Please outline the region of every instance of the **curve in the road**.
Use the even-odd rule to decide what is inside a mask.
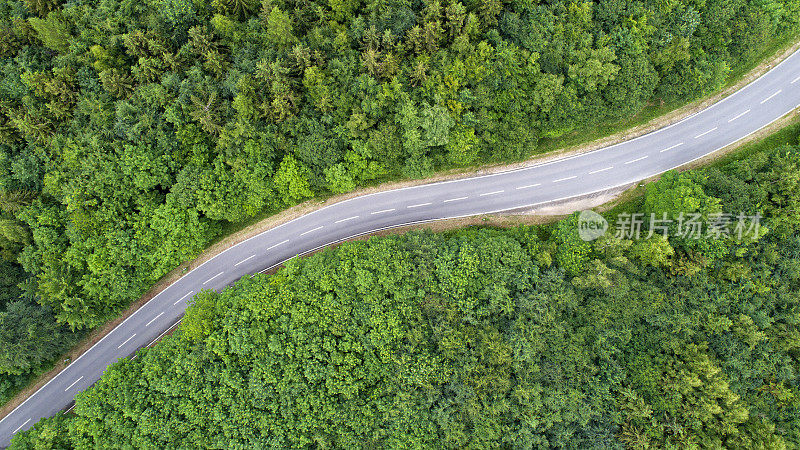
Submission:
[[[264,232],[231,247],[208,260],[168,287],[140,308],[0,421],[0,446],[7,445],[14,434],[33,425],[39,418],[52,416],[70,404],[75,394],[96,382],[109,365],[158,339],[179,320],[193,295],[203,289],[221,290],[243,276],[272,268],[293,257],[357,236],[389,228],[436,220],[513,210],[576,197],[633,183],[694,161],[744,138],[800,107],[800,54],[799,50],[752,83],[700,112],[669,126],[620,144],[538,165],[500,173],[381,192],[353,198],[330,205]]]

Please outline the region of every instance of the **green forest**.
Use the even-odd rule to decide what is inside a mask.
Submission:
[[[441,169],[520,159],[536,153],[539,142],[598,124],[629,118],[650,104],[691,99],[715,90],[771,46],[798,30],[800,3],[796,0],[503,1],[313,0],[0,0],[0,400],[5,400],[89,330],[113,318],[167,272],[190,259],[232,227],[254,217],[275,212],[313,196],[339,193],[382,180],[425,176]]]
[[[44,420],[12,440],[12,448],[639,448],[708,448],[775,449],[800,447],[800,205],[800,146],[786,145],[714,168],[666,175],[647,188],[643,197],[618,207],[625,211],[698,213],[705,219],[724,211],[762,214],[759,231],[740,239],[733,235],[696,240],[659,236],[635,240],[615,239],[612,232],[591,243],[578,238],[575,214],[557,224],[499,229],[476,227],[438,234],[422,231],[347,243],[306,258],[295,258],[275,274],[247,277],[220,294],[205,290],[195,298],[178,330],[155,346],[111,366],[95,386],[77,395],[74,413]]]

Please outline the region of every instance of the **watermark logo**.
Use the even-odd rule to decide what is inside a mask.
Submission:
[[[650,213],[649,217],[643,213],[621,213],[616,216],[614,231],[612,234],[613,238],[630,240],[647,239],[657,236],[666,239],[671,236],[686,239],[734,239],[741,241],[746,238],[757,241],[765,232],[760,223],[762,216],[758,213],[750,215],[742,213],[736,214],[720,212],[709,214],[706,218],[698,213],[687,213],[669,214],[665,212],[660,214]],[[578,217],[578,234],[583,241],[593,241],[605,235],[610,223],[601,215],[589,210],[583,210]]]
[[[580,212],[578,219],[578,232],[581,239],[585,241],[592,241],[597,239],[605,234],[609,226],[607,220],[599,214],[590,210],[585,210]]]

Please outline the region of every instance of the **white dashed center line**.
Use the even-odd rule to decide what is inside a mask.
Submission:
[[[240,261],[235,264],[234,266],[237,266],[255,257],[257,255],[253,255]]]
[[[319,230],[323,228],[325,226],[320,226],[315,228],[304,232],[299,235],[300,236],[302,236]]]
[[[752,111],[749,109],[732,118],[728,120],[728,123],[732,122]]]
[[[372,215],[381,214],[391,212],[397,210],[394,208],[390,208],[392,209],[388,209],[372,212],[371,213]]]
[[[272,246],[267,248],[268,251],[286,243],[290,241],[288,240],[289,239],[285,240]]]
[[[559,179],[553,181],[553,183],[556,183],[571,180],[577,178],[577,176],[570,176],[572,177],[568,177]]]
[[[797,83],[795,82],[800,81],[800,76],[798,76],[798,77],[794,79],[791,83],[792,84]]]
[[[424,203],[412,205],[407,206],[407,208],[414,208],[426,206],[433,204],[429,202],[425,203]]]
[[[202,283],[204,285],[223,274],[225,272],[221,272],[216,275],[215,275]]]
[[[356,219],[360,216],[354,216],[347,218],[338,220],[333,223],[337,223],[336,224],[340,223]]]
[[[770,100],[782,92],[782,90],[780,89],[759,103],[763,104]]]
[[[599,173],[613,169],[613,166],[611,166],[601,169],[589,172],[589,174],[594,174]]]
[[[85,377],[83,376],[81,376],[70,385],[64,390],[65,392],[69,390],[70,389],[81,380]]]
[[[12,432],[12,434],[15,434],[23,427],[32,420],[30,418],[27,420],[21,425]]]
[[[479,194],[479,196],[488,196],[500,194],[506,191],[502,190],[497,190],[499,191],[495,191],[486,193]]]
[[[135,332],[134,334],[121,344],[118,346],[118,350],[119,349],[126,344],[132,339],[136,336]]]
[[[679,143],[664,149],[659,152],[662,153],[671,150],[680,146],[684,144],[682,141],[681,143]]]
[[[718,127],[715,127],[711,129],[698,135],[693,138],[696,139],[697,139],[702,137],[716,130],[717,130]]]
[[[454,198],[448,199],[443,201],[443,203],[447,203],[452,202],[464,200],[469,198],[467,197],[460,197],[458,198]]]
[[[153,322],[158,319],[158,318],[164,314],[164,312],[161,312],[154,318],[149,321],[146,325],[147,326],[148,326]]]
[[[632,160],[626,162],[623,164],[629,164],[637,162],[645,159],[649,157],[647,156],[642,156],[642,157]]]
[[[517,187],[516,190],[520,190],[541,186],[541,183],[538,183],[534,184]]]
[[[194,291],[191,291],[179,299],[175,302],[174,301],[173,305],[176,305],[187,297],[194,293]]]

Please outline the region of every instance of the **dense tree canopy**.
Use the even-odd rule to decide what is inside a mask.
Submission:
[[[47,365],[77,338],[71,330],[88,330],[111,318],[167,272],[196,255],[228,226],[320,194],[345,192],[368,183],[399,177],[422,177],[435,169],[517,159],[535,153],[540,140],[636,114],[646,104],[666,100],[684,100],[717,89],[729,74],[796,30],[800,15],[798,0],[497,1],[315,0],[0,0],[0,387],[0,401]],[[573,275],[591,261],[561,248],[553,258]]]
[[[724,210],[764,214],[764,230],[742,240],[732,236],[713,237],[723,249],[710,259],[705,247],[670,238],[623,240],[607,235],[581,247],[566,234],[577,235],[574,217],[550,227],[523,227],[506,230],[475,228],[440,234],[417,232],[348,243],[289,263],[275,275],[246,278],[220,294],[206,290],[196,297],[177,332],[132,360],[122,360],[109,368],[97,385],[78,395],[74,414],[47,419],[14,438],[11,448],[208,447],[212,448],[295,447],[344,448],[406,447],[421,448],[555,447],[586,448],[794,448],[800,445],[800,229],[795,209],[800,179],[780,172],[800,163],[800,148],[783,147],[722,168],[664,176],[641,202],[625,206],[633,210],[670,202],[665,193],[690,191],[700,204],[717,204]],[[564,256],[564,247],[580,249],[577,259]]]
[[[0,217],[0,244],[33,278],[31,288],[61,324],[89,329],[108,319],[170,269],[191,258],[220,233],[222,226],[291,205],[319,193],[347,191],[369,182],[401,176],[422,177],[437,168],[520,158],[536,151],[538,141],[589,125],[631,116],[649,102],[692,97],[718,88],[730,73],[795,28],[800,18],[800,2],[795,0],[619,1],[433,1],[153,0],[0,0],[0,195],[18,203]]]

